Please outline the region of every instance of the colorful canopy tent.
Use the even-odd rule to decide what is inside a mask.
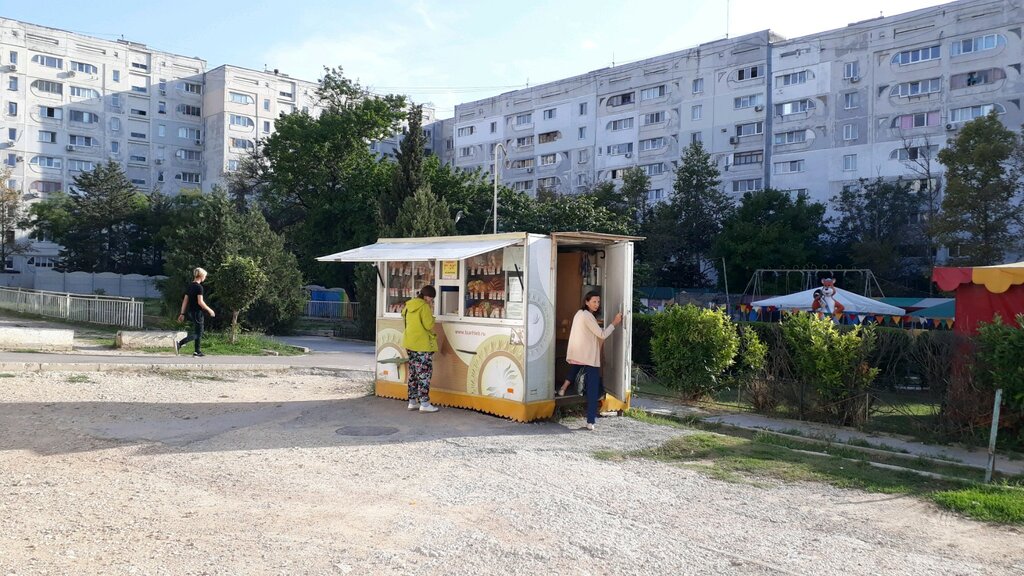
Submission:
[[[864,314],[894,316],[903,317],[906,313],[904,309],[877,301],[836,287],[835,300],[843,305],[845,314]],[[756,301],[750,304],[754,307],[772,307],[782,310],[792,310],[811,311],[814,299],[813,295],[817,287],[807,290],[783,296],[774,297]]]
[[[956,303],[955,299],[948,299],[949,301],[944,303],[910,312],[909,316],[916,318],[949,319],[954,319],[955,315]]]
[[[942,291],[956,291],[955,331],[966,334],[975,334],[979,322],[991,322],[997,313],[1006,321],[1011,321],[1017,314],[1024,313],[1024,261],[994,266],[956,268],[938,267],[933,270],[932,279]]]

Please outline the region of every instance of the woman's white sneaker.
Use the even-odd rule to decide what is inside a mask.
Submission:
[[[424,412],[431,413],[436,412],[440,409],[434,406],[428,401],[420,404],[418,409],[420,412]]]
[[[410,411],[413,411],[418,410],[420,405],[418,401],[412,400],[413,401],[409,401],[407,409]]]

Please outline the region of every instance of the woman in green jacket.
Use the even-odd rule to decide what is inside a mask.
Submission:
[[[438,349],[436,335],[433,331],[435,320],[433,314],[433,305],[436,294],[435,288],[428,284],[421,289],[416,297],[407,301],[402,310],[402,315],[405,322],[403,344],[409,355],[408,370],[408,411],[417,410],[421,412],[437,412],[438,408],[431,404],[429,398],[429,386],[432,375],[432,363],[433,355]]]

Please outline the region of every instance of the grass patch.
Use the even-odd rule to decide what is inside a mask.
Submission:
[[[1024,523],[1024,490],[1019,487],[1004,485],[995,486],[980,486],[953,490],[941,491],[933,494],[932,498],[940,505],[965,515],[979,520],[1002,523]]]
[[[67,383],[91,383],[92,381],[90,377],[86,375],[80,374],[76,374],[67,378]]]
[[[16,377],[16,375],[11,373],[0,373],[0,378],[12,378]]]
[[[203,334],[202,347],[204,354],[211,355],[265,356],[264,350],[273,351],[282,356],[294,356],[303,354],[301,350],[281,343],[263,334],[249,333],[239,334],[235,344],[230,343],[228,334],[221,332],[209,332]],[[185,356],[191,356],[193,349],[193,343],[188,343],[181,350],[180,355]],[[143,351],[156,352],[173,352],[173,348],[147,348]]]

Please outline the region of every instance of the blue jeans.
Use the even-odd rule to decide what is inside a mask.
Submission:
[[[585,395],[587,402],[587,422],[592,424],[596,422],[597,411],[600,400],[602,387],[601,385],[600,370],[598,367],[576,364],[569,364],[570,367],[566,377],[567,381],[573,385],[581,369],[584,373],[584,390],[581,392]]]

